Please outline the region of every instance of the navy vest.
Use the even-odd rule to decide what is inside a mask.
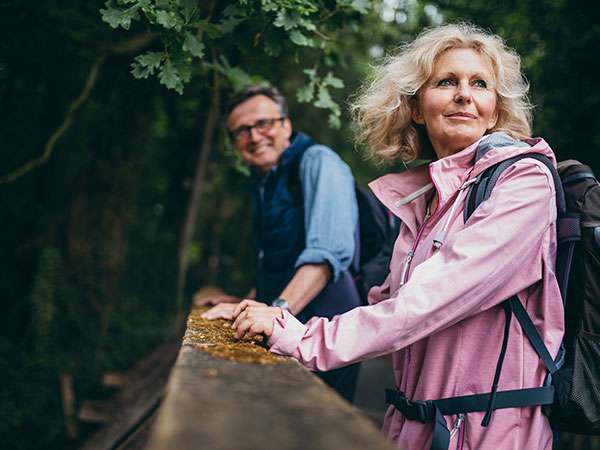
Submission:
[[[277,167],[261,180],[258,174],[254,174],[252,193],[254,212],[254,233],[257,250],[257,275],[256,280],[257,298],[269,304],[278,297],[295,273],[295,262],[305,247],[304,210],[302,189],[299,173],[299,166],[303,153],[316,142],[303,133],[294,133],[289,147],[284,151]],[[330,318],[360,305],[360,298],[351,274],[346,269],[335,284],[330,281],[320,294],[297,315],[298,319],[304,323],[313,316],[318,316]]]

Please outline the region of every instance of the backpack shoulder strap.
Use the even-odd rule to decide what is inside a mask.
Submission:
[[[534,159],[543,163],[548,169],[552,176],[554,184],[556,196],[556,203],[559,216],[566,214],[566,204],[561,179],[556,169],[548,157],[538,153],[525,153],[505,160],[487,169],[479,175],[477,181],[472,184],[469,189],[466,200],[466,206],[464,210],[464,221],[466,222],[481,203],[489,198],[498,180],[504,171],[520,160],[528,158]]]

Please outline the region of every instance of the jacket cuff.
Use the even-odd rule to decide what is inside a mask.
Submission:
[[[307,327],[303,324],[295,317],[287,311],[283,311],[283,317],[276,317],[273,322],[273,331],[268,341],[268,344],[271,352],[278,354],[287,356],[292,355],[299,345],[302,338],[306,332]]]
[[[329,264],[332,270],[332,281],[335,282],[339,279],[341,272],[348,267],[343,267],[338,258],[328,250],[321,248],[305,248],[299,256],[295,264],[295,269],[297,269],[301,266],[307,264]]]

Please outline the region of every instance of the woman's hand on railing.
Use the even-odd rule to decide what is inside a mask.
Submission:
[[[276,317],[282,317],[282,310],[277,307],[271,307],[259,302],[252,300],[245,300],[237,305],[233,313],[234,321],[232,326],[235,331],[235,337],[239,339],[246,338],[261,334],[269,338],[273,331],[273,322]]]

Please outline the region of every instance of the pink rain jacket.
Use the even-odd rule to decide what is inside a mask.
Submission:
[[[463,216],[467,182],[495,163],[521,153],[534,152],[544,154],[554,161],[554,155],[544,139],[531,139],[532,148],[516,147],[493,148],[474,165],[477,142],[462,151],[422,167],[398,174],[388,174],[370,184],[377,197],[403,221],[390,264],[390,272],[383,285],[372,289],[369,294],[370,306],[357,308],[332,319],[314,318],[304,325],[287,312],[275,321],[270,343],[272,352],[295,357],[310,369],[324,371],[392,352],[396,385],[409,399],[424,400],[490,392],[502,340],[505,315],[500,303],[517,293],[553,356],[557,354],[563,335],[563,308],[554,270],[556,243],[555,221],[556,215],[554,186],[551,175],[541,162],[531,159],[521,160],[505,171],[498,181],[489,200],[481,204],[465,224]],[[464,449],[485,450],[552,449],[552,435],[548,420],[538,407],[497,409],[488,428],[480,426],[485,412],[468,413],[464,424]],[[498,391],[542,386],[547,371],[524,334],[517,320],[513,320]],[[402,450],[427,450],[431,442],[433,425],[407,420],[391,405],[385,417],[383,431]],[[439,205],[432,217],[425,221],[427,183],[432,183],[438,194]],[[447,233],[443,245],[438,250],[432,242],[445,227]],[[457,416],[445,416],[448,429],[452,429]],[[457,432],[450,442],[450,448],[457,448]],[[405,264],[410,251],[415,252],[410,264]]]

